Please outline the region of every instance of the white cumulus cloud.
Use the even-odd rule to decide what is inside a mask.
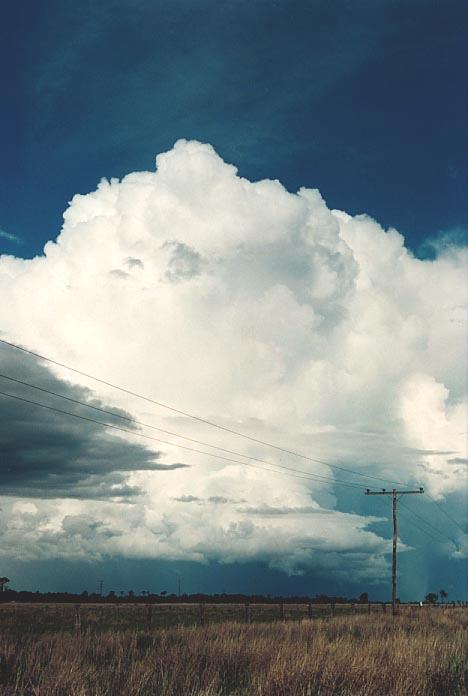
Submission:
[[[424,486],[440,499],[467,484],[461,462],[466,458],[465,349],[466,249],[446,246],[435,260],[420,261],[405,248],[402,236],[395,230],[384,231],[375,220],[329,209],[317,190],[303,189],[292,195],[277,181],[250,182],[238,176],[235,167],[222,161],[209,145],[181,140],[168,152],[156,157],[156,171],[131,173],[122,180],[102,181],[94,192],[74,197],[64,215],[64,225],[56,241],[47,242],[43,255],[31,260],[0,256],[1,336],[116,384],[258,438],[361,473]],[[188,463],[192,466],[165,473],[138,471],[128,473],[128,484],[142,491],[137,504],[86,500],[34,501],[37,510],[15,505],[1,549],[4,554],[17,542],[23,524],[28,530],[22,547],[26,556],[108,553],[155,557],[229,561],[259,559],[293,573],[311,565],[340,572],[342,554],[353,554],[354,575],[380,576],[388,543],[368,528],[374,518],[336,511],[332,484],[281,475],[165,445],[160,461]],[[140,420],[269,461],[331,478],[354,480],[364,487],[373,481],[346,474],[321,463],[303,460],[236,437],[107,387],[73,374],[73,380],[95,390],[100,399],[131,412]],[[70,380],[72,375],[56,367],[56,376]],[[280,509],[282,514],[259,514],[272,509]]]

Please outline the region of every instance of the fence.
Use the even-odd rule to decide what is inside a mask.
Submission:
[[[233,604],[202,602],[198,603],[182,603],[132,604],[124,603],[108,604],[0,604],[0,630],[7,626],[14,630],[29,629],[39,633],[62,631],[143,630],[150,631],[154,629],[172,626],[189,626],[232,621],[248,623],[299,620],[322,618],[332,619],[343,616],[387,614],[392,606],[388,603],[368,603],[348,604],[340,603],[318,604],[312,602],[306,603],[258,603],[249,602]],[[422,612],[437,610],[441,608],[453,610],[463,607],[454,603],[440,605],[416,604],[399,604],[399,613],[415,617]]]

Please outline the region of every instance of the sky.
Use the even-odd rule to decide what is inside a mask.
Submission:
[[[364,496],[365,487],[424,487],[430,497],[415,495],[401,501],[399,568],[401,598],[413,599],[444,587],[452,598],[468,598],[466,512],[467,93],[467,4],[460,1],[292,1],[54,2],[9,4],[0,49],[7,70],[2,78],[0,224],[0,338],[62,363],[58,365],[0,343],[0,393],[0,425],[0,568],[16,588],[91,591],[103,580],[106,589],[172,591],[181,577],[183,591],[356,594],[366,590],[374,598],[388,598],[391,544],[390,499]]]

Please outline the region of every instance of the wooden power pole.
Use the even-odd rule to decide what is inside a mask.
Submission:
[[[394,616],[397,612],[397,502],[399,496],[409,494],[422,494],[424,491],[422,487],[417,490],[399,490],[395,489],[389,490],[383,489],[380,491],[372,491],[366,488],[365,495],[392,495],[393,528],[392,559],[392,613]]]

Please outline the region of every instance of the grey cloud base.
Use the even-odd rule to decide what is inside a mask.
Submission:
[[[128,436],[120,437],[98,424],[55,412],[0,394],[0,495],[46,498],[62,498],[66,497],[86,499],[129,498],[141,493],[140,488],[127,484],[127,473],[134,471],[170,470],[183,465],[165,465],[158,462],[160,454],[136,442],[129,442]],[[106,405],[94,398],[90,390],[72,384],[54,376],[50,370],[34,358],[2,345],[0,349],[0,373],[14,377],[70,398],[106,409]],[[42,393],[0,377],[0,391],[25,399],[45,404],[50,407],[75,413],[80,416],[122,426],[121,421],[100,415],[91,410]],[[113,409],[117,414],[129,416],[122,409]],[[137,431],[126,423],[124,428]]]

